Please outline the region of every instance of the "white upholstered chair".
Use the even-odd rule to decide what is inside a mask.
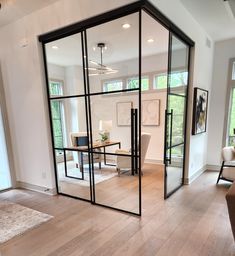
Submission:
[[[131,170],[131,158],[130,156],[128,157],[117,155],[116,166],[118,173],[119,177],[120,176],[121,170]],[[147,133],[142,133],[141,136],[141,169],[143,167],[146,155],[150,140],[151,136],[151,134]],[[122,154],[131,155],[130,149],[129,151],[127,150],[119,149],[115,151],[117,152],[116,153]]]
[[[88,144],[88,140],[87,133],[85,132],[80,132],[76,133],[70,133],[71,144],[73,147],[82,146],[87,146]],[[85,164],[89,164],[88,153],[84,152],[74,152],[73,156],[74,160],[79,166],[80,169],[83,173],[83,165]],[[95,163],[99,163],[99,169],[101,169],[101,163],[102,159],[101,154],[93,154],[93,162]],[[99,152],[101,150],[99,149],[95,149],[95,151]],[[79,144],[80,142],[80,146]]]
[[[217,181],[217,185],[220,179],[232,182],[235,181],[235,152],[234,147],[230,146],[231,147],[224,147],[222,150],[222,158],[223,160],[220,171]]]

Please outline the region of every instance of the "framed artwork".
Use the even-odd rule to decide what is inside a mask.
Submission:
[[[118,102],[116,106],[117,118],[117,125],[120,126],[130,126],[131,124],[131,108],[133,107],[133,103],[130,101],[128,102]]]
[[[193,111],[193,115],[192,134],[194,135],[206,132],[207,121],[208,103],[208,91],[200,88],[195,87],[197,88],[194,88],[194,94]]]
[[[158,99],[153,99],[151,100],[143,100],[142,103],[142,125],[145,126],[159,126],[160,124],[160,100]]]

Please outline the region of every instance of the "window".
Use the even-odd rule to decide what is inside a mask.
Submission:
[[[235,88],[233,88],[232,91],[231,99],[230,112],[229,121],[228,138],[228,142],[229,146],[235,146]]]
[[[130,89],[139,88],[139,77],[131,77],[133,78],[128,78],[127,81],[127,89]],[[149,80],[148,76],[143,76],[141,79],[142,92],[143,91],[149,90]]]
[[[58,82],[54,81],[50,81],[50,87],[49,85],[50,95],[53,96],[61,96],[63,95],[63,91],[62,82],[56,81]]]
[[[233,62],[232,75],[232,80],[235,80],[235,62]]]
[[[103,83],[103,92],[110,92],[120,90],[124,89],[123,88],[123,84],[122,80],[115,80],[111,81],[108,81]]]
[[[159,75],[155,75],[154,78],[153,89],[163,89],[167,88],[167,74],[157,74]]]
[[[58,148],[63,148],[63,129],[62,110],[62,101],[58,100],[55,100],[51,101],[51,110],[52,116],[53,130],[55,147]],[[59,96],[63,95],[63,89],[62,82],[56,81],[50,81],[49,85],[50,95],[53,96]]]
[[[187,85],[188,73],[189,72],[182,71],[178,71],[171,74],[170,75],[170,80],[171,87],[177,87]],[[167,74],[158,74],[154,76],[153,90],[154,89],[163,89],[167,88]]]
[[[227,102],[229,102],[229,105],[227,105],[227,112],[228,114],[226,132],[227,130],[226,137],[226,145],[229,146],[235,146],[235,59],[231,59],[229,63],[229,75],[228,82],[229,98],[227,98]]]

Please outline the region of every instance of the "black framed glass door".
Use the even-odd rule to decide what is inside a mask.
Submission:
[[[164,196],[166,199],[183,185],[185,162],[185,154],[186,132],[187,108],[188,87],[189,79],[189,73],[190,47],[171,32],[169,34],[169,46],[168,69],[167,103],[165,118],[165,154],[164,158],[165,164],[165,173]]]
[[[59,194],[66,195],[91,202],[91,203],[141,216],[141,195],[140,191],[141,171],[139,165],[140,153],[138,149],[141,134],[139,122],[140,108],[141,85],[140,76],[140,48],[139,23],[141,12],[137,12],[81,31],[75,34],[44,44],[44,50],[46,61],[46,65],[48,92],[48,98],[54,155],[57,190]],[[139,82],[133,86],[129,85],[127,79],[131,73],[134,80]],[[125,22],[132,23],[131,33],[122,27]],[[132,48],[126,46],[128,41]]]
[[[139,156],[138,148],[140,132],[139,128],[140,88],[139,84],[133,86],[129,86],[127,79],[131,73],[139,82],[139,61],[140,63],[139,52],[140,45],[139,38],[139,25],[140,13],[138,12],[90,28],[85,31],[86,61],[85,68],[87,77],[90,126],[91,155],[92,161],[92,181],[93,201],[95,204],[122,211],[132,213],[137,215],[141,215],[140,183],[141,173],[138,162]],[[100,158],[102,162],[100,169],[95,168],[95,158]],[[130,30],[123,28],[124,23],[132,24],[132,29]]]

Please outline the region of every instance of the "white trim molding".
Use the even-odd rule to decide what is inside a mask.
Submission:
[[[190,184],[194,181],[203,173],[207,170],[207,166],[205,164],[203,167],[198,170],[193,174],[189,177],[184,179],[184,183],[185,185],[189,185]]]
[[[56,188],[49,188],[36,185],[24,182],[18,181],[17,182],[17,188],[21,188],[37,192],[50,195],[57,195]]]
[[[206,166],[207,170],[208,171],[220,171],[221,166],[219,165],[208,165]]]

